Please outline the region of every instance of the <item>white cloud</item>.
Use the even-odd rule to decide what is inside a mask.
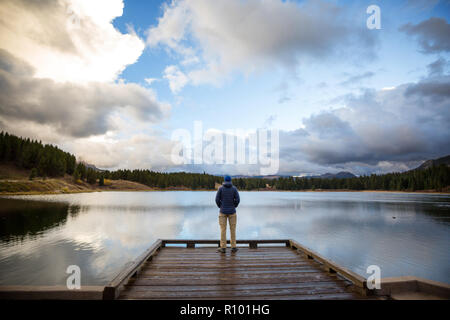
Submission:
[[[172,92],[174,93],[178,93],[188,82],[189,81],[187,76],[181,71],[180,71],[178,67],[174,65],[170,65],[172,66],[167,66],[164,71],[163,77],[169,81],[169,86]]]
[[[77,140],[73,146],[73,150],[80,158],[89,163],[94,163],[97,167],[107,169],[119,169],[117,168],[137,169],[166,170],[172,166],[171,155],[173,146],[173,142],[154,134],[142,134],[134,134],[129,137],[121,138],[115,135],[111,137],[104,136],[101,140],[95,140],[91,138],[81,139]]]
[[[150,85],[155,82],[159,81],[159,79],[155,78],[146,78],[144,79],[147,84]]]
[[[19,0],[2,0],[0,6],[0,48],[8,51],[15,56],[25,61],[36,69],[35,77],[48,78],[58,82],[114,81],[127,65],[135,63],[143,51],[145,46],[144,42],[134,33],[122,34],[112,25],[112,19],[122,15],[123,7],[123,0],[61,0],[47,1]]]
[[[150,28],[147,33],[147,44],[152,47],[162,43],[166,44],[171,49],[181,50],[178,43],[185,39],[185,30],[190,21],[189,20],[189,15],[187,11],[187,8],[183,2],[170,5],[164,4],[164,15],[158,19],[158,28]]]
[[[242,1],[234,0],[179,0],[163,6],[164,12],[157,25],[148,29],[147,44],[151,47],[161,46],[180,55],[183,61],[200,61],[195,66],[191,66],[184,71],[189,81],[195,84],[216,82],[231,72],[236,71],[247,74],[280,66],[292,71],[300,63],[306,61],[315,61],[336,53],[337,48],[353,48],[353,55],[357,54],[353,44],[358,43],[363,51],[371,48],[375,39],[372,34],[362,33],[363,28],[356,25],[344,15],[344,11],[332,3],[319,1],[307,1],[301,4],[292,1],[270,0],[263,1],[255,0]]]

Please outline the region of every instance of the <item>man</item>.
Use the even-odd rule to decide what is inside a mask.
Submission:
[[[217,252],[225,253],[227,244],[226,239],[227,219],[230,226],[231,248],[233,253],[237,252],[236,241],[236,209],[240,203],[240,199],[238,191],[236,187],[232,185],[231,178],[230,176],[225,176],[223,185],[218,189],[215,200],[217,205],[220,209],[219,218],[219,224],[221,229],[221,233],[220,248]]]

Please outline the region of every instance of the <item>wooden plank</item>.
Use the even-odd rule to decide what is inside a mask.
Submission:
[[[288,258],[294,258],[296,259],[301,258],[305,259],[301,256],[294,254],[296,253],[289,254],[291,253],[285,254],[280,253],[276,254],[275,253],[267,254],[261,254],[257,253],[253,254],[249,254],[239,252],[231,254],[224,253],[226,254],[217,253],[213,254],[200,254],[192,253],[191,255],[187,254],[158,254],[158,258],[177,259],[183,258],[190,259],[206,259],[210,258],[214,259],[233,258],[265,258],[269,259],[272,258],[279,258],[283,259]]]
[[[234,253],[224,254],[219,252],[212,254],[198,254],[192,253],[190,256],[188,253],[178,254],[164,254],[158,257],[163,258],[194,258],[198,259],[211,258],[215,259],[232,258],[243,258],[247,257],[254,258],[278,258],[276,257],[285,258],[291,258],[296,259],[301,258],[306,259],[294,253],[275,253],[267,254],[253,253],[255,254],[239,252]]]
[[[327,287],[322,287],[284,288],[270,289],[248,290],[226,290],[202,292],[196,291],[187,292],[171,291],[165,291],[159,292],[142,290],[138,291],[132,290],[124,292],[123,297],[144,299],[165,298],[171,299],[175,298],[192,299],[205,297],[216,298],[225,296],[245,298],[247,296],[270,296],[274,297],[280,295],[313,295],[326,294],[347,293],[346,288],[329,286]]]
[[[161,268],[159,269],[170,268],[186,268],[193,267],[201,269],[208,269],[215,268],[222,269],[226,270],[232,267],[257,268],[267,268],[288,267],[305,266],[306,264],[301,262],[289,263],[282,262],[269,264],[263,263],[253,263],[229,264],[219,264],[221,263],[209,264],[199,265],[194,263],[194,264],[186,262],[187,263],[183,263],[161,264],[155,265],[155,268]],[[319,267],[318,270],[322,270]]]
[[[164,239],[162,243],[163,246],[166,246],[168,244],[187,244],[188,242],[192,242],[196,244],[215,244],[219,245],[220,244],[220,240],[203,239]],[[278,244],[282,243],[286,245],[287,246],[289,246],[289,239],[272,239],[274,240],[267,239],[261,240],[255,239],[252,239],[248,240],[237,240],[236,243],[239,244],[248,244],[252,243],[261,244]],[[227,244],[230,244],[230,240],[227,240]]]
[[[253,295],[248,295],[244,296],[236,294],[229,294],[225,293],[221,295],[219,294],[213,296],[209,295],[194,297],[196,298],[191,297],[186,299],[207,300],[227,300],[240,299],[250,300],[254,299],[259,300],[275,300],[273,299],[282,300],[321,300],[325,299],[330,300],[345,300],[356,299],[361,298],[353,293],[345,292],[319,293],[307,294],[301,294],[293,292],[290,294],[282,293],[278,294],[275,290],[274,292],[268,292],[264,294],[259,295],[253,291]],[[143,293],[140,297],[139,295],[128,296],[125,294],[120,298],[125,299],[144,299],[149,300],[153,299],[162,300],[184,300],[187,298],[185,297],[161,296],[152,298],[147,296]]]
[[[164,255],[171,256],[182,255],[205,256],[227,256],[250,255],[263,256],[278,255],[299,256],[299,254],[292,250],[269,250],[251,249],[255,251],[244,250],[241,248],[237,248],[239,249],[236,253],[232,253],[230,248],[227,248],[225,253],[221,253],[217,252],[218,247],[213,250],[207,250],[200,251],[199,248],[195,248],[195,250],[188,250],[192,252],[182,251],[168,251],[164,250]]]
[[[245,297],[245,300],[304,300],[357,300],[362,298],[351,293],[338,293],[336,294],[332,294],[306,295],[298,295],[276,296],[259,296]],[[219,298],[198,298],[195,300],[242,300],[242,297],[221,297]],[[184,300],[182,299],[172,299],[175,300]]]
[[[298,249],[308,256],[310,256],[319,261],[327,267],[333,271],[338,273],[352,282],[355,286],[366,289],[367,288],[366,283],[366,279],[352,271],[348,269],[338,265],[338,264],[328,259],[324,258],[324,257],[308,248],[301,245],[297,242],[291,239],[290,243],[292,248]]]
[[[287,260],[291,260],[304,261],[311,262],[311,261],[302,257],[296,256],[284,255],[286,256],[274,255],[270,256],[256,255],[252,257],[251,255],[226,255],[218,256],[220,255],[215,256],[211,255],[212,256],[202,256],[202,257],[194,255],[193,254],[191,258],[187,255],[179,256],[164,256],[157,254],[159,255],[153,259],[156,261],[184,261],[188,260],[195,261],[206,261],[208,260],[221,262],[232,261],[252,260],[259,261],[267,261],[276,260],[280,261]]]
[[[295,251],[289,250],[265,251],[260,250],[259,252],[257,248],[254,252],[246,251],[239,249],[237,253],[231,253],[231,250],[226,250],[226,253],[220,255],[216,250],[212,251],[207,251],[202,252],[197,251],[198,249],[197,247],[196,250],[191,250],[191,252],[180,251],[176,252],[172,252],[164,250],[160,253],[166,256],[196,256],[200,257],[207,256],[262,256],[274,256],[272,255],[279,256],[300,256]]]
[[[130,263],[128,263],[125,267],[104,289],[104,294],[103,298],[107,300],[113,299],[117,298],[123,285],[126,284],[131,277],[137,275],[139,271],[143,264],[152,258],[162,246],[162,240],[157,240],[155,243],[136,259]]]
[[[185,286],[158,286],[154,285],[144,286],[134,286],[130,284],[126,286],[127,290],[138,291],[205,291],[236,290],[257,290],[264,289],[295,288],[318,287],[331,287],[338,286],[343,288],[347,287],[349,282],[344,280],[337,280],[332,282],[328,281],[305,282],[289,283],[273,283],[261,284],[257,283],[255,284],[219,285]]]
[[[194,254],[191,256],[183,254],[184,255],[163,255],[158,254],[158,259],[163,260],[194,260],[198,261],[203,260],[215,260],[219,261],[228,260],[232,260],[253,259],[257,260],[264,259],[268,260],[279,259],[287,259],[308,260],[300,256],[290,255],[242,255],[238,253],[237,254],[229,255],[224,254],[219,256],[219,252],[217,255],[196,255]]]
[[[149,277],[154,277],[158,278],[163,277],[179,278],[177,279],[185,278],[189,279],[194,278],[204,278],[202,279],[215,278],[213,279],[228,277],[232,278],[239,277],[247,278],[260,277],[264,277],[269,276],[273,278],[277,278],[281,276],[286,276],[299,274],[312,273],[318,273],[317,269],[313,268],[302,268],[304,269],[290,270],[274,270],[252,271],[251,274],[242,270],[229,270],[207,271],[198,272],[182,271],[174,272],[146,270],[140,274],[140,278]]]
[[[302,277],[288,277],[276,279],[264,278],[266,279],[253,279],[239,280],[235,279],[221,280],[217,279],[213,280],[206,279],[194,280],[196,279],[186,280],[182,280],[170,278],[163,280],[155,280],[144,278],[131,279],[127,285],[128,286],[188,286],[192,287],[208,285],[220,286],[227,285],[253,285],[260,284],[258,285],[273,284],[299,284],[313,282],[324,282],[335,283],[343,281],[348,284],[348,280],[343,280],[335,278],[333,279],[324,275],[305,275]]]
[[[233,268],[229,270],[217,269],[203,269],[195,268],[185,269],[177,268],[166,269],[158,268],[147,268],[143,270],[141,274],[156,273],[179,274],[187,273],[194,274],[213,274],[222,273],[227,271],[237,273],[237,272],[246,273],[250,272],[255,273],[266,273],[271,271],[274,272],[286,273],[287,272],[297,272],[305,270],[313,270],[317,271],[317,269],[310,266],[301,266],[297,267],[293,267],[273,268],[247,268],[241,267]]]
[[[183,257],[179,258],[175,257],[155,257],[154,262],[157,263],[167,263],[190,262],[194,263],[209,262],[215,262],[230,263],[244,261],[253,261],[258,262],[265,261],[269,262],[274,261],[287,261],[292,262],[300,260],[298,257],[248,257],[236,256],[234,257],[210,257],[200,258],[196,257],[188,258]]]
[[[174,275],[169,278],[173,279],[182,280],[209,279],[214,280],[243,279],[264,279],[268,278],[273,280],[289,277],[302,277],[306,275],[324,275],[330,277],[327,273],[313,269],[302,272],[288,273],[279,273],[275,271],[270,273],[262,273],[257,274],[251,273],[245,273],[239,272],[235,273],[224,270],[223,272],[219,272],[215,274],[203,274],[199,273],[195,274],[178,275]],[[157,274],[151,273],[144,273],[140,275],[139,279],[149,279],[162,280],[168,278],[168,274],[163,274],[161,273]]]
[[[245,297],[246,300],[275,300],[273,299],[280,300],[356,300],[361,299],[361,296],[356,295],[353,293],[337,293],[333,294],[329,294],[307,295],[298,295],[276,296],[277,297],[271,296],[266,297],[262,296]],[[240,299],[239,297],[237,298],[229,297],[229,298],[226,297],[222,298],[218,298],[217,300],[229,300]],[[208,300],[208,298],[203,299],[196,299],[199,300]],[[212,297],[211,300],[215,300],[217,299]]]
[[[243,292],[275,290],[297,290],[305,291],[320,290],[323,292],[346,292],[347,286],[342,283],[326,282],[312,282],[308,283],[297,283],[293,284],[289,283],[281,284],[251,284],[229,285],[225,285],[217,286],[213,285],[197,286],[131,286],[127,289],[126,293],[139,292],[151,292],[152,294],[165,293],[169,293],[173,292],[177,294],[185,295],[194,294],[208,294],[212,292],[239,291]]]
[[[239,251],[255,252],[259,252],[266,251],[268,252],[273,251],[277,251],[281,250],[290,251],[288,247],[276,245],[276,246],[270,245],[272,246],[263,246],[260,244],[257,249],[252,249],[248,247],[238,246],[237,247],[241,250]],[[196,246],[196,252],[214,252],[217,248],[216,246]],[[174,252],[178,251],[181,252],[187,248],[184,246],[166,246],[163,248],[169,252]],[[228,249],[230,249],[230,246],[227,246]]]
[[[268,255],[262,255],[254,254],[256,255],[245,254],[241,254],[237,253],[227,255],[218,253],[214,255],[198,255],[192,254],[190,257],[188,254],[178,255],[165,255],[161,254],[154,258],[157,260],[180,260],[180,261],[189,259],[195,261],[207,260],[226,261],[232,261],[248,259],[257,260],[270,260],[279,259],[300,260],[307,261],[308,259],[298,255],[278,255],[274,254]]]
[[[208,256],[200,257],[193,255],[191,258],[187,256],[175,257],[159,256],[154,258],[162,261],[163,260],[174,260],[183,261],[190,260],[195,261],[208,260],[212,260],[220,262],[231,261],[236,261],[248,259],[251,260],[285,260],[283,259],[302,261],[310,261],[301,256],[257,256],[257,255],[253,257],[248,255],[244,256],[237,255],[219,255],[214,256]]]
[[[154,277],[150,278],[138,278],[131,283],[134,285],[188,285],[192,286],[199,285],[211,285],[234,284],[250,284],[285,283],[306,282],[315,281],[333,281],[327,274],[314,274],[310,273],[308,274],[298,275],[286,277],[279,277],[275,279],[273,277],[261,278],[240,278],[236,277],[219,279],[221,278],[207,279],[201,277],[188,279],[184,278],[181,279],[177,278],[163,278],[155,279]]]
[[[182,264],[184,265],[171,264],[161,265],[160,264],[152,266],[152,269],[162,270],[169,269],[185,269],[189,267],[194,267],[199,270],[209,270],[211,269],[226,270],[230,269],[230,265],[220,264],[196,265],[192,265]],[[262,263],[263,264],[241,264],[233,266],[236,268],[244,268],[250,270],[264,269],[285,268],[291,268],[308,266],[308,264],[299,262],[297,263],[291,263],[289,264],[285,263],[275,264],[277,265],[272,264],[270,265]]]

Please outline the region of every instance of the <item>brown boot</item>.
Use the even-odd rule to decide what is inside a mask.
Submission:
[[[226,253],[226,249],[224,248],[219,248],[217,251],[217,252],[222,253]]]

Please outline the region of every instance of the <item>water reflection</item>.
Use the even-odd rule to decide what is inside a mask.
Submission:
[[[66,222],[68,214],[76,216],[80,208],[76,206],[71,206],[69,211],[69,205],[65,203],[50,203],[42,201],[18,201],[10,199],[4,199],[1,201],[0,216],[0,241],[4,242],[17,241],[22,241],[25,236],[32,238],[43,234],[45,230],[53,228],[63,224]]]
[[[118,192],[41,196],[28,196],[0,199],[0,284],[64,284],[66,277],[65,271],[68,265],[75,264],[80,266],[82,274],[82,285],[106,284],[124,264],[138,255],[158,238],[218,238],[217,210],[213,202],[214,192],[183,192]],[[383,277],[406,275],[414,275],[449,283],[450,256],[448,251],[449,239],[449,211],[450,197],[445,195],[398,194],[388,193],[343,193],[241,192],[242,203],[238,210],[238,238],[293,238],[335,261],[364,276],[367,266],[375,263],[381,267]]]

